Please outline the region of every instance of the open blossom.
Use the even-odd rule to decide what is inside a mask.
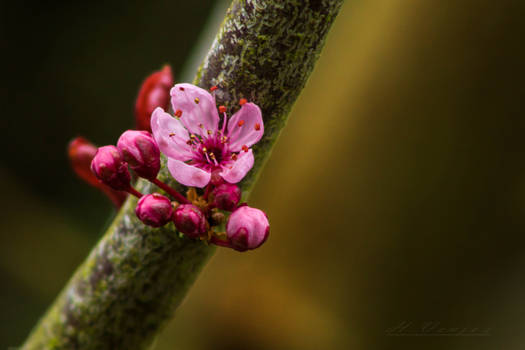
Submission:
[[[152,131],[161,151],[168,157],[168,168],[173,177],[182,184],[187,186],[204,187],[209,183],[212,173],[217,174],[230,183],[238,183],[253,166],[254,158],[251,146],[259,141],[264,133],[264,129],[261,111],[255,103],[242,103],[241,109],[228,119],[223,106],[219,109],[225,115],[221,124],[214,96],[205,90],[190,84],[176,84],[171,90],[171,101],[175,118],[159,107],[154,110],[151,120]]]

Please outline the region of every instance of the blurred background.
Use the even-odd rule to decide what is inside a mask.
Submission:
[[[267,211],[273,225],[269,241],[260,249],[244,254],[220,248],[157,341],[154,350],[186,349],[522,349],[525,337],[525,153],[523,12],[524,1],[348,0],[335,24],[322,55],[252,195],[251,204]],[[207,30],[214,34],[224,10],[224,3],[156,0],[139,2],[113,0],[101,2],[41,1],[2,2],[2,110],[4,122],[0,173],[2,188],[0,233],[0,349],[19,345],[97,240],[114,211],[109,200],[77,179],[70,169],[65,149],[72,136],[83,135],[99,145],[114,143],[122,131],[133,126],[133,104],[142,79],[167,62],[173,66],[177,81],[192,79],[192,68],[203,56],[196,48],[211,13],[220,13]],[[420,334],[429,321],[450,335],[410,336],[415,332]],[[187,76],[180,76],[186,61]]]

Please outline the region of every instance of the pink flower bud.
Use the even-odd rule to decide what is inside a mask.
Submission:
[[[174,222],[177,229],[181,232],[187,235],[192,238],[196,238],[207,231],[207,222],[202,212],[195,205],[191,204],[181,204],[176,208],[174,215]]]
[[[173,210],[171,202],[167,197],[157,193],[145,195],[138,201],[135,211],[137,217],[145,224],[154,227],[161,227],[168,223],[173,218]]]
[[[245,206],[241,206],[231,214],[226,226],[226,231],[228,239],[232,248],[239,251],[243,251],[257,248],[265,242],[269,234],[269,223],[265,213],[258,209]]]
[[[151,180],[155,179],[160,169],[160,151],[155,140],[149,132],[145,131],[128,130],[121,135],[118,141],[117,146],[125,162],[141,177]]]
[[[170,90],[174,83],[171,69],[169,65],[165,65],[162,70],[153,73],[144,80],[141,87],[136,101],[135,110],[136,125],[137,129],[142,130],[151,131],[150,121],[152,112],[158,107],[162,107],[165,111],[169,107],[170,97]]]
[[[112,145],[99,147],[91,163],[91,169],[97,178],[105,184],[116,190],[129,190],[131,178],[127,165],[123,160],[117,148]]]
[[[233,184],[225,183],[220,185],[213,190],[214,202],[215,206],[219,209],[229,211],[233,211],[237,206],[241,197],[241,191],[238,186]]]
[[[90,185],[99,189],[109,197],[117,208],[119,208],[127,197],[127,193],[121,191],[117,191],[100,182],[90,168],[91,163],[97,151],[97,147],[84,138],[82,137],[77,137],[69,143],[68,150],[68,154],[72,168],[77,175],[80,178]]]

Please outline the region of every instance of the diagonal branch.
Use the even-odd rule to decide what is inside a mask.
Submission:
[[[113,223],[31,333],[22,349],[142,349],[149,347],[159,330],[173,314],[209,257],[213,254],[214,248],[203,243],[180,236],[172,224],[159,229],[144,226],[134,215],[136,200],[131,197],[122,208]],[[254,147],[255,166],[241,184],[246,199],[285,122],[292,106],[306,82],[322,49],[327,34],[344,0],[234,0],[215,40],[197,75],[194,83],[204,88],[219,85],[216,96],[218,103],[235,109],[240,98],[247,98],[260,106],[264,115],[265,137]],[[137,188],[146,193],[158,190],[141,180]],[[173,183],[164,166],[160,176],[160,180]]]

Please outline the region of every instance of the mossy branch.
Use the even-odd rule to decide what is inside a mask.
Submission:
[[[136,199],[129,198],[105,234],[31,333],[22,349],[146,349],[180,303],[214,249],[201,241],[191,240],[178,234],[172,223],[158,230],[143,225],[134,214]],[[254,148],[255,166],[241,184],[245,200],[286,121],[291,108],[306,82],[322,49],[327,34],[344,0],[234,0],[215,40],[193,83],[206,89],[218,84],[217,101],[235,110],[240,98],[246,98],[260,106],[264,116],[265,136]],[[142,180],[136,186],[143,192],[148,193],[158,189]],[[174,185],[173,181],[164,167],[159,178]]]

